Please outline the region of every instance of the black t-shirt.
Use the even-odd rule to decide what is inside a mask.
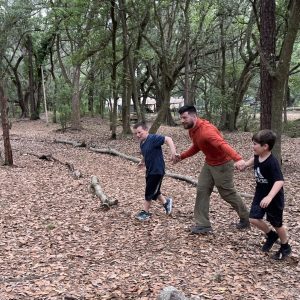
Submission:
[[[165,173],[165,164],[163,156],[162,147],[165,141],[165,137],[161,135],[155,134],[149,134],[146,140],[141,143],[140,146],[142,154],[144,158],[146,169],[146,175],[164,175]]]
[[[276,181],[280,181],[284,180],[279,164],[276,158],[272,154],[264,161],[259,163],[259,159],[258,155],[254,155],[254,174],[256,182],[256,188],[255,192],[254,201],[255,202],[259,203],[262,199],[268,195],[273,186]],[[283,188],[276,194],[271,203],[277,202],[282,204],[282,208],[284,204],[284,195]]]

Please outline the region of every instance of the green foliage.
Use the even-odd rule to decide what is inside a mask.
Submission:
[[[300,119],[299,119],[292,121],[288,121],[287,123],[283,123],[283,133],[288,136],[292,138],[296,138],[300,137]]]
[[[254,132],[258,130],[259,128],[259,120],[254,118],[253,112],[254,112],[252,107],[244,105],[245,106],[242,106],[240,111],[239,118],[237,124],[237,128],[243,131],[244,132]]]
[[[64,132],[66,130],[68,122],[70,121],[71,115],[71,103],[72,91],[69,85],[68,85],[63,82],[58,82],[57,85],[58,85],[57,94],[54,96],[56,104],[59,122],[60,122],[61,128]]]

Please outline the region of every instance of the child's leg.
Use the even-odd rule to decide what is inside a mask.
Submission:
[[[287,231],[284,226],[280,226],[282,227],[274,227],[280,239],[281,243],[282,244],[286,244],[288,242],[288,238]]]
[[[164,205],[166,202],[166,198],[161,194],[160,194],[157,199],[158,199],[161,204]]]
[[[269,252],[272,247],[277,240],[278,238],[278,234],[274,231],[269,228],[268,224],[261,219],[256,219],[250,218],[249,220],[252,225],[253,225],[262,231],[266,234],[266,240],[261,249],[264,252]]]
[[[262,231],[266,234],[270,232],[271,229],[269,228],[268,224],[261,219],[256,219],[250,218],[249,220],[252,225],[253,225]]]
[[[279,237],[281,242],[281,246],[277,252],[272,256],[275,260],[282,260],[284,259],[291,254],[292,250],[291,247],[288,242],[288,238],[287,231],[283,226],[279,227],[274,227]]]
[[[149,212],[151,204],[151,201],[147,200],[144,200],[143,204],[144,210],[144,211]]]

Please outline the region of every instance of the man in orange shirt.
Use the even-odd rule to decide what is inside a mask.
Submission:
[[[239,229],[250,228],[249,217],[249,213],[239,194],[235,190],[233,181],[234,161],[237,168],[242,170],[245,166],[245,162],[239,154],[225,141],[217,128],[207,121],[197,117],[197,112],[194,106],[185,105],[179,109],[180,118],[184,128],[189,130],[189,135],[192,140],[193,144],[189,149],[180,154],[176,154],[175,162],[185,159],[192,156],[201,150],[205,155],[205,163],[201,171],[198,179],[196,200],[194,210],[195,225],[191,228],[191,232],[195,234],[205,234],[211,232],[212,228],[209,219],[209,208],[210,196],[215,185],[221,197],[233,207],[240,217],[240,221],[235,225]]]

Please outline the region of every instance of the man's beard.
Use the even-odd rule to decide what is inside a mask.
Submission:
[[[183,124],[184,129],[189,129],[193,128],[194,124],[192,123],[185,123],[187,124]]]

